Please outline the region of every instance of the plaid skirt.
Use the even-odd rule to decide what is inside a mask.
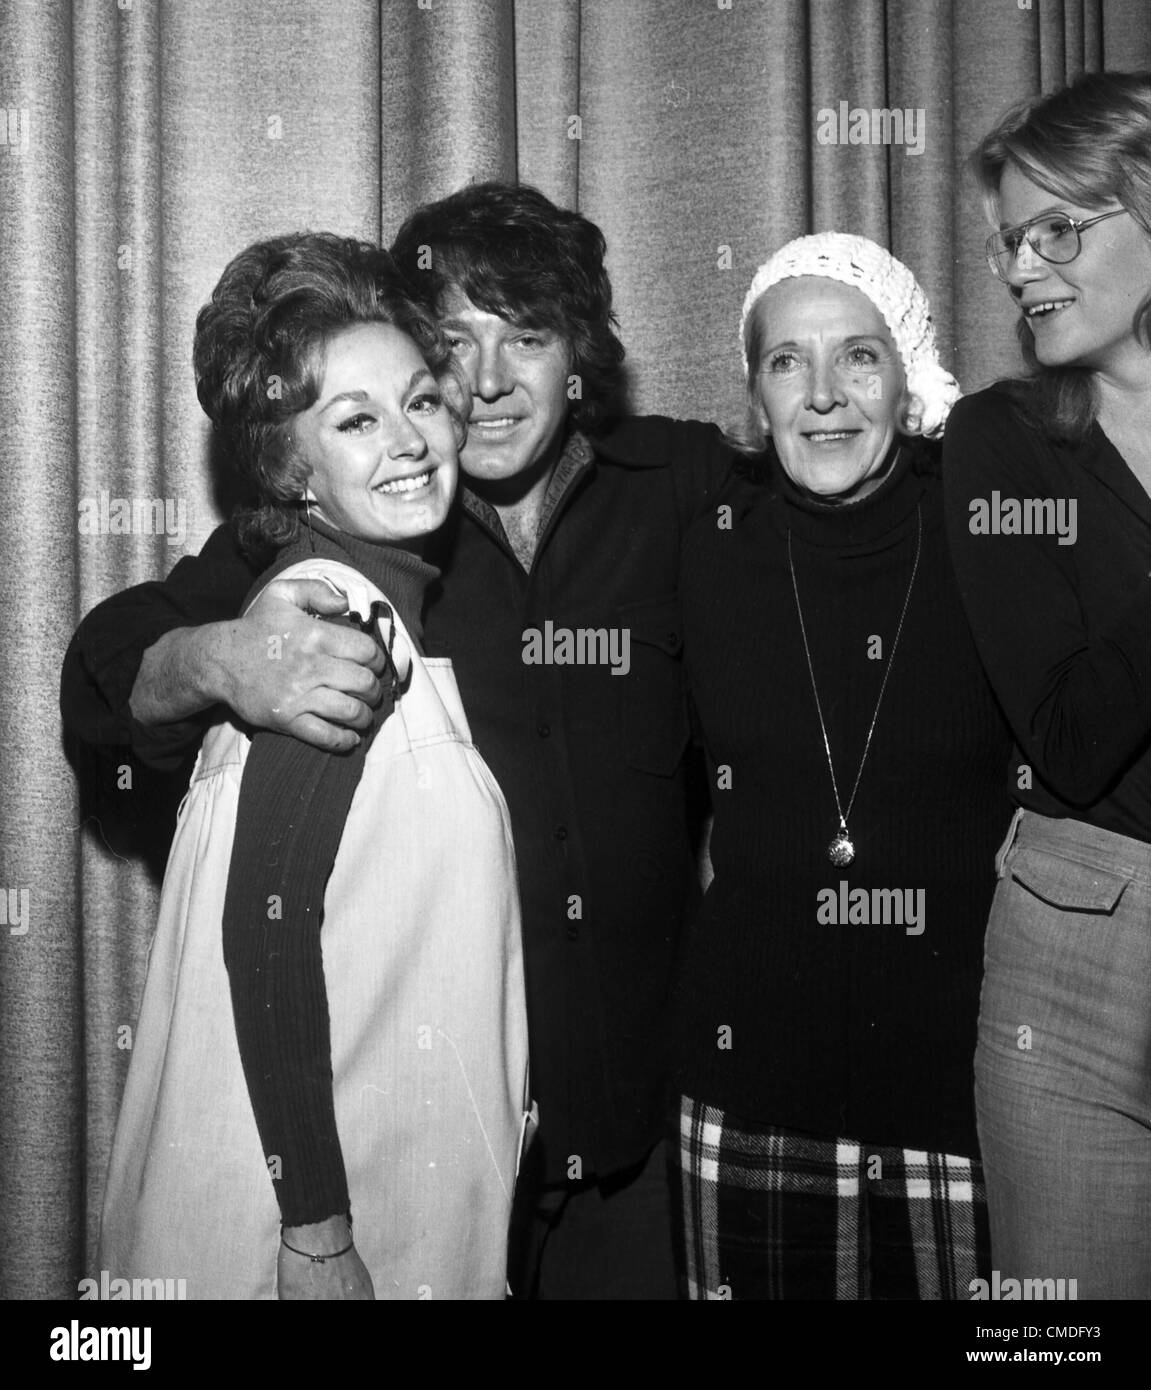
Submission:
[[[990,1278],[989,1229],[981,1164],[970,1158],[876,1145],[845,1138],[824,1138],[749,1122],[685,1096],[681,1098],[678,1136],[672,1145],[678,1190],[672,1195],[680,1274],[691,1299],[933,1300],[970,1298],[971,1280]]]

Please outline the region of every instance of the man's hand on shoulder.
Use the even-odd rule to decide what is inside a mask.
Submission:
[[[222,702],[250,725],[287,734],[326,751],[348,751],[360,741],[356,731],[368,728],[382,691],[377,677],[384,669],[384,654],[372,637],[349,626],[316,620],[346,613],[347,600],[321,580],[272,580],[242,619],[169,631],[145,652],[130,701],[133,718],[145,725],[170,723]]]

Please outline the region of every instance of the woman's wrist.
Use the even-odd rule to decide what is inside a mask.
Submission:
[[[329,1257],[343,1252],[353,1241],[350,1216],[345,1214],[330,1217],[320,1222],[282,1227],[282,1240],[293,1252],[315,1258]]]

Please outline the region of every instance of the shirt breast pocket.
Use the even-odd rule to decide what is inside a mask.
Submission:
[[[670,778],[679,766],[690,733],[682,662],[683,628],[678,599],[673,595],[620,608],[617,615],[621,643],[626,642],[630,660],[626,672],[614,677],[618,685],[623,749],[630,768]]]

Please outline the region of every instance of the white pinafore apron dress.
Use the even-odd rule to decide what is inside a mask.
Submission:
[[[420,658],[397,615],[392,655],[408,683],[368,751],[325,895],[321,941],[330,1017],[336,1117],[349,1184],[355,1242],[380,1299],[503,1298],[512,1193],[528,1122],[527,1042],[518,896],[510,822],[502,793],[471,741],[450,661]],[[222,946],[222,916],[241,778],[250,740],[230,723],[220,723],[206,735],[179,818],[165,879],[129,1073],[116,1130],[102,1216],[98,1266],[113,1279],[185,1279],[188,1298],[275,1299],[279,1212],[247,1093],[235,1033]],[[384,595],[354,569],[318,558],[290,567],[279,578],[325,578],[363,615]]]

